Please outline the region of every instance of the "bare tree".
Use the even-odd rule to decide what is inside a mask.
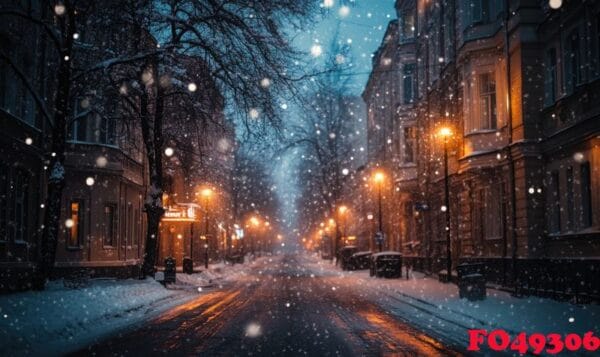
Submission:
[[[302,160],[299,165],[299,175],[303,183],[304,192],[300,197],[299,205],[304,208],[304,222],[317,222],[324,216],[334,216],[336,207],[339,203],[342,193],[344,169],[351,168],[353,126],[354,97],[347,95],[349,78],[346,74],[349,69],[348,47],[339,42],[336,35],[329,47],[328,69],[314,81],[314,89],[308,97],[303,108],[303,116],[300,123],[293,125],[290,129],[293,134],[291,142],[285,148],[302,147]],[[339,237],[339,231],[336,235],[336,248]]]

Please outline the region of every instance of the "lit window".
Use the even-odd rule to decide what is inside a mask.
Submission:
[[[81,201],[72,201],[70,204],[70,214],[69,216],[72,223],[68,229],[68,247],[80,247],[82,243],[83,239],[83,205]]]

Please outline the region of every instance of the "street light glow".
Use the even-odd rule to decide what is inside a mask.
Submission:
[[[381,171],[377,171],[374,175],[373,178],[376,183],[380,183],[384,181],[385,177],[385,176]]]
[[[338,208],[340,209],[338,209],[340,214],[345,214],[348,209],[347,206],[343,205]]]
[[[207,198],[211,196],[213,192],[212,189],[208,188],[204,188],[206,189],[203,189],[201,193],[203,194],[201,195]]]
[[[451,136],[452,134],[452,132],[450,128],[446,127],[442,127],[439,131],[439,134],[440,136],[445,138]]]

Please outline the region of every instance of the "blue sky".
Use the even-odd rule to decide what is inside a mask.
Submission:
[[[342,0],[323,0],[327,1],[333,1],[333,6],[327,9],[323,15],[318,17],[314,26],[303,33],[296,35],[295,44],[301,51],[307,52],[309,57],[311,47],[315,44],[322,44],[324,52],[333,37],[338,21],[340,24],[340,39],[349,43],[352,51],[354,73],[351,94],[361,94],[371,69],[371,56],[381,42],[388,23],[396,17],[394,7],[394,0],[363,0],[345,1],[350,12],[343,17]],[[321,57],[326,57],[327,53],[323,53]]]

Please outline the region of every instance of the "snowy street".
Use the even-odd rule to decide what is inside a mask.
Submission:
[[[328,271],[320,272],[302,256],[287,255],[273,257],[271,262],[264,260],[264,264],[257,265],[237,281],[174,308],[140,328],[100,342],[76,354],[83,355],[94,353],[100,355],[124,354],[129,355],[148,355],[166,351],[180,355],[269,355],[273,354],[344,355],[378,355],[396,353],[400,355],[450,356],[461,346],[449,346],[389,314],[382,304],[376,302],[352,288],[352,284],[339,285],[336,276]]]

